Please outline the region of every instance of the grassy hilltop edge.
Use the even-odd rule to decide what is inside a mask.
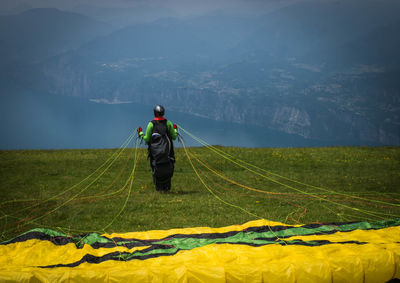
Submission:
[[[400,217],[400,147],[332,147],[310,148],[262,148],[204,147],[176,148],[176,161],[171,193],[161,194],[155,191],[147,158],[147,150],[143,146],[135,152],[135,148],[117,149],[52,150],[32,150],[0,151],[0,169],[1,191],[0,204],[2,241],[36,227],[50,228],[72,233],[95,232],[123,232],[203,226],[218,227],[242,223],[259,218],[294,224],[324,222],[373,221]],[[227,153],[224,157],[217,154],[221,151]],[[131,174],[134,167],[134,176],[132,180]]]

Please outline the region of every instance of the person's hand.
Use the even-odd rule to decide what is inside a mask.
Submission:
[[[141,135],[143,130],[142,129],[140,126],[137,128],[137,132],[139,136]]]
[[[175,124],[173,124],[173,127],[176,131],[178,128],[179,127]]]

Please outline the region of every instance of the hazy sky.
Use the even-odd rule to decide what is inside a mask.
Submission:
[[[300,0],[111,0],[53,0],[0,0],[0,10],[24,9],[42,7],[51,7],[66,10],[76,10],[77,7],[84,5],[119,8],[130,8],[138,6],[145,6],[165,8],[172,11],[180,16],[210,12],[217,10],[224,10],[230,12],[250,13],[263,11],[267,12],[270,10],[275,9]]]

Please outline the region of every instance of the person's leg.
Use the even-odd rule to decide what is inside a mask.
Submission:
[[[170,164],[163,164],[155,167],[155,175],[156,189],[159,190],[166,192],[170,191],[171,185],[171,168]]]
[[[164,190],[167,192],[170,191],[171,187],[171,178],[169,178],[166,182],[164,186]]]
[[[155,179],[155,183],[156,191],[164,191],[164,189],[163,184],[158,181],[160,180]]]
[[[151,166],[153,182],[155,187],[156,191],[159,191],[163,189],[161,188],[159,183],[157,179],[157,169],[155,165],[154,165],[152,161],[150,161],[150,166]]]

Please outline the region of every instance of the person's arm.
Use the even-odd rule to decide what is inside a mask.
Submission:
[[[144,134],[143,138],[147,144],[148,143],[149,143],[152,133],[153,129],[154,126],[152,122],[149,122],[148,127],[147,125],[145,136]]]
[[[172,122],[171,124],[171,121],[167,120],[167,125],[168,131],[172,139],[175,140],[177,137],[177,131],[178,130],[174,129]]]

